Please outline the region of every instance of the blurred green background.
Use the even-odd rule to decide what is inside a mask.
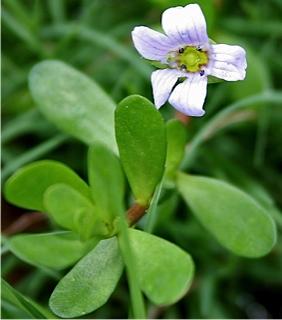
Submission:
[[[19,167],[34,160],[46,158],[63,161],[79,173],[82,177],[86,177],[86,147],[80,141],[64,136],[40,114],[31,98],[27,82],[28,73],[34,64],[45,59],[58,59],[70,64],[95,79],[116,102],[131,94],[140,94],[152,100],[150,72],[154,69],[139,57],[133,46],[130,34],[135,25],[146,25],[160,30],[160,16],[163,10],[172,6],[198,2],[206,16],[210,38],[219,43],[239,44],[246,49],[248,62],[247,77],[245,81],[233,83],[225,82],[209,85],[205,107],[206,117],[189,119],[188,127],[189,137],[193,137],[217,112],[234,102],[271,90],[281,90],[282,64],[282,0],[276,0],[204,0],[200,1],[154,0],[2,0],[2,77],[2,183]],[[236,257],[219,246],[191,215],[186,215],[187,209],[173,192],[159,208],[159,219],[155,233],[176,243],[191,253],[195,261],[197,270],[192,289],[180,302],[173,306],[161,308],[149,305],[149,317],[154,318],[282,318],[282,247],[281,234],[273,251],[265,258],[254,260]],[[212,176],[228,181],[247,191],[272,210],[280,231],[282,227],[282,217],[279,210],[282,206],[282,147],[282,105],[263,104],[258,108],[245,108],[228,119],[228,130],[221,130],[201,147],[190,167],[191,172]],[[47,305],[48,297],[56,283],[56,276],[24,264],[8,252],[4,253],[2,264],[2,274],[16,289],[42,303]],[[8,236],[19,232],[48,230],[52,227],[43,219],[23,218],[24,211],[8,205],[3,199],[2,223],[4,235]],[[95,318],[116,318],[126,316],[129,298],[124,277],[109,303],[94,313]],[[169,105],[161,110],[165,118],[174,117],[174,111]],[[5,310],[11,318],[21,316],[16,310]]]

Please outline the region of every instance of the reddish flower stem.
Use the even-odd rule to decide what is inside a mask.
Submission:
[[[147,206],[143,206],[139,204],[135,203],[127,210],[127,219],[129,226],[131,226],[135,224],[143,217],[146,212],[146,211],[148,208]]]

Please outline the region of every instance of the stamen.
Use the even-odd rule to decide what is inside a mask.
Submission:
[[[205,71],[203,70],[200,71],[200,76],[203,76],[205,73]]]
[[[187,46],[185,47],[181,47],[174,51],[170,51],[166,58],[166,62],[170,68],[181,70],[185,72],[189,72],[194,73],[198,72],[201,76],[206,73],[200,70],[208,64],[209,56],[208,52],[200,46]]]
[[[176,58],[175,56],[175,61],[177,64],[179,69],[185,71],[194,73],[196,72],[200,72],[203,66],[207,65],[208,61],[208,52],[204,51],[200,46],[186,46],[186,47],[178,49],[178,52]],[[205,73],[201,72],[200,74],[202,75]]]

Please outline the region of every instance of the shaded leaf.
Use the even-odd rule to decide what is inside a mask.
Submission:
[[[249,257],[259,257],[268,253],[272,248],[276,241],[276,232],[275,225],[272,219],[264,209],[252,198],[247,194],[236,188],[224,182],[210,178],[193,176],[179,173],[177,183],[180,192],[193,212],[203,225],[203,226],[209,230],[224,247],[239,255]]]
[[[124,212],[124,203],[125,184],[123,172],[118,158],[107,148],[102,145],[96,145],[89,148],[88,157],[88,173],[91,190],[95,205],[95,209],[102,218],[108,221],[112,221],[120,212]]]
[[[96,142],[102,142],[107,145],[110,149],[116,151],[116,145],[114,137],[114,114],[115,104],[111,99],[96,83],[86,76],[66,64],[59,61],[48,60],[37,64],[31,71],[29,77],[29,85],[33,98],[44,115],[59,128],[88,144],[92,144]]]
[[[48,188],[44,195],[44,205],[49,215],[53,218],[56,223],[62,227],[73,231],[79,234],[83,240],[88,239],[95,234],[95,235],[106,234],[107,230],[106,228],[95,212],[95,209],[93,203],[74,189],[65,184],[55,184]]]

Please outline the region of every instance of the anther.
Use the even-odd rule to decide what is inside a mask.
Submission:
[[[199,46],[197,46],[197,51],[202,51],[202,48]]]
[[[182,64],[180,67],[181,70],[187,70],[187,68],[185,64]]]
[[[178,51],[179,53],[183,53],[184,52],[184,48],[180,48]]]
[[[206,73],[205,72],[204,70],[200,70],[200,76],[202,76]]]

